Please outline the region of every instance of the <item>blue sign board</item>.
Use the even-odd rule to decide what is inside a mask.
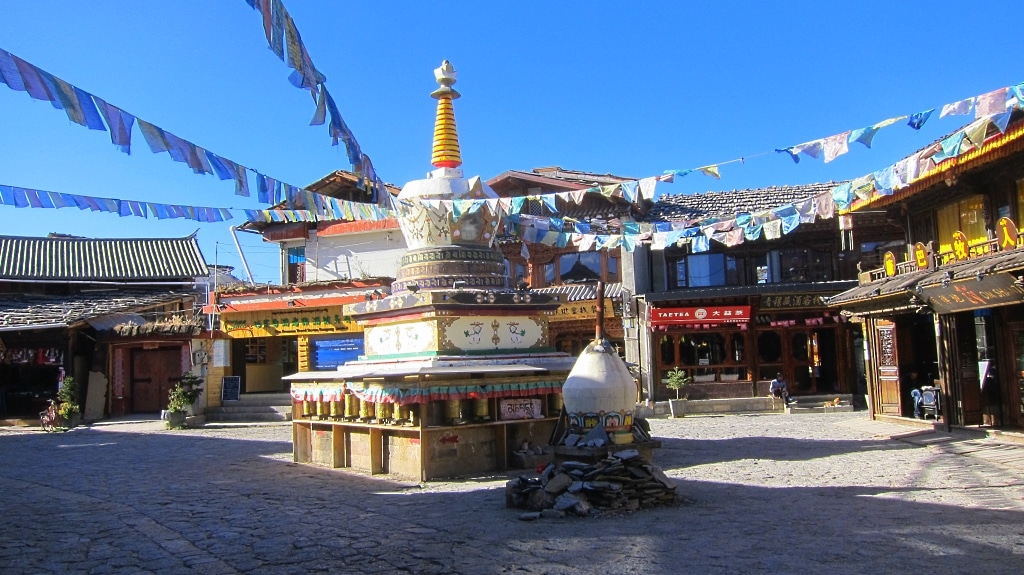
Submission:
[[[310,358],[311,362],[310,369],[314,371],[324,371],[333,370],[349,361],[357,360],[364,351],[364,341],[363,336],[358,337],[330,338],[310,338]]]

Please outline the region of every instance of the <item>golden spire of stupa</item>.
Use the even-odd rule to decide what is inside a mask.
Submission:
[[[433,139],[432,165],[438,168],[458,168],[462,163],[452,101],[461,95],[451,87],[456,81],[456,72],[448,60],[444,60],[441,66],[434,71],[436,80],[440,87],[430,94],[432,98],[438,99]]]

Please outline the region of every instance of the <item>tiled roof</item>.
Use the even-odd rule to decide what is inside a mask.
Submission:
[[[794,186],[775,186],[766,188],[725,191],[712,191],[686,195],[682,194],[662,195],[643,220],[648,222],[667,221],[684,221],[711,218],[731,219],[738,213],[761,211],[800,201],[830,191],[841,182],[828,182]]]
[[[542,288],[533,290],[534,291],[550,295],[560,295],[563,302],[572,302],[590,300],[596,299],[596,283],[582,283],[580,284],[569,284]],[[613,299],[621,298],[622,294],[622,284],[619,282],[605,284],[605,297]]]
[[[602,174],[573,170],[564,169],[556,166],[557,167],[534,168],[531,172],[547,177],[578,183],[584,183],[591,186],[596,185],[605,185],[638,180],[635,178],[620,176],[608,173]]]
[[[180,281],[209,276],[209,270],[194,236],[168,239],[94,239],[71,237],[22,237],[0,236],[0,279],[121,281]]]
[[[147,291],[137,290],[112,293],[57,296],[0,294],[0,331],[7,331],[15,329],[31,329],[47,326],[68,325],[105,315],[138,312],[195,295],[194,293],[178,291]]]
[[[517,170],[509,170],[487,180],[487,185],[503,196],[514,195],[522,195],[527,189],[536,187],[542,189],[544,193],[551,193],[559,191],[586,189],[595,186],[617,184],[637,179],[609,174],[600,174],[555,168],[537,168],[529,172]],[[519,194],[512,194],[511,191],[519,191]]]

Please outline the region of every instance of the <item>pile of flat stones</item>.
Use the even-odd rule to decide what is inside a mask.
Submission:
[[[521,476],[506,483],[506,506],[510,508],[528,509],[519,518],[524,521],[542,518],[559,518],[569,514],[583,516],[602,511],[634,511],[641,508],[671,504],[677,502],[676,485],[659,468],[643,459],[636,449],[620,451],[595,463],[566,461],[557,466],[549,465],[538,478]]]

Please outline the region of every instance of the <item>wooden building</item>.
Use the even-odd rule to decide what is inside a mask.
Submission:
[[[900,239],[900,228],[882,219],[868,217],[860,221],[854,233],[832,215],[830,191],[835,183],[661,196],[642,221],[655,227],[653,242],[638,247],[623,264],[624,323],[627,361],[638,364],[646,400],[662,401],[675,396],[666,386],[667,372],[679,367],[694,378],[688,392],[691,399],[766,396],[768,383],[780,372],[789,380],[792,394],[854,393],[863,368],[858,351],[860,330],[822,300],[855,285],[857,265],[875,260],[879,242]],[[783,223],[773,210],[789,209],[793,228],[770,239],[756,226],[756,239],[743,241],[755,218]]]
[[[914,390],[928,385],[941,388],[939,417],[948,426],[1024,427],[1024,249],[1016,225],[1024,220],[1024,114],[1013,108],[1010,124],[1001,127],[994,117],[984,117],[900,162],[918,166],[918,177],[897,191],[863,193],[849,205],[850,214],[884,211],[889,218],[906,226],[905,239],[886,253],[882,262],[859,275],[859,285],[830,299],[832,305],[863,324],[868,367],[866,377],[873,417],[914,417]],[[958,153],[949,153],[952,138],[960,142]]]
[[[69,375],[79,383],[84,420],[94,420],[131,413],[151,413],[166,409],[169,389],[183,373],[200,368],[200,342],[205,321],[200,310],[205,294],[197,288],[197,281],[210,273],[194,237],[163,239],[96,239],[57,235],[45,237],[0,237],[0,407],[7,417],[35,417],[57,390],[58,381]]]

